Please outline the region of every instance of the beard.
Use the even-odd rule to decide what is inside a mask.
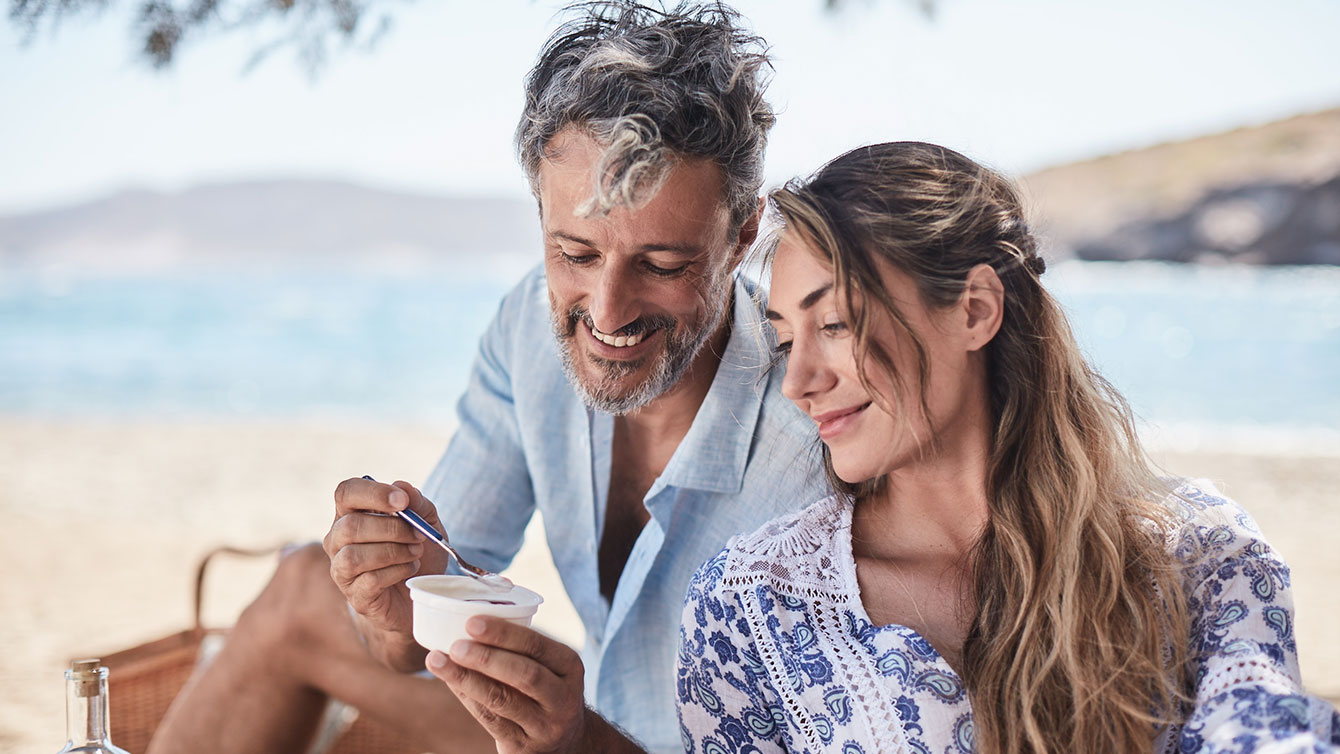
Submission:
[[[615,416],[626,414],[645,407],[676,385],[726,317],[730,276],[726,275],[722,291],[713,291],[712,299],[717,303],[710,317],[699,327],[690,329],[679,320],[667,315],[641,317],[610,335],[634,336],[659,330],[663,332],[662,348],[658,352],[633,360],[612,360],[592,355],[578,357],[575,340],[578,327],[594,327],[589,313],[584,307],[574,306],[565,311],[552,310],[551,321],[563,370],[569,383],[587,406]],[[646,367],[650,361],[650,372],[639,382],[628,384],[631,377]],[[576,363],[580,357],[592,368],[583,372]]]

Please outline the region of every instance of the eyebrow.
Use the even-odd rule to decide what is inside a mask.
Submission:
[[[800,302],[799,306],[800,310],[807,310],[811,308],[831,290],[833,286],[829,283],[807,294]],[[767,309],[765,315],[768,320],[774,321],[783,319],[782,315],[771,309]]]
[[[680,243],[651,243],[640,245],[637,249],[638,253],[655,252],[668,252],[683,256],[697,256],[702,254],[702,248],[694,244]],[[599,246],[592,241],[564,231],[557,230],[546,233],[549,237],[567,241],[595,249]]]

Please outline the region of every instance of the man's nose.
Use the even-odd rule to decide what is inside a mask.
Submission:
[[[631,274],[624,264],[605,264],[599,271],[595,286],[590,299],[589,312],[595,327],[603,333],[612,333],[631,323],[638,315],[637,309],[638,291],[636,276]]]

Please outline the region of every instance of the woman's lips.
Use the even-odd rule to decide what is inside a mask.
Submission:
[[[857,420],[864,410],[870,406],[871,402],[865,404],[823,413],[812,417],[817,424],[820,438],[826,441],[840,434],[847,429]]]

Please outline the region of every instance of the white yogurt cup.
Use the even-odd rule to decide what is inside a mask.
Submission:
[[[412,578],[407,581],[413,605],[413,636],[418,643],[427,649],[448,652],[454,641],[470,638],[465,628],[468,619],[477,615],[495,616],[528,627],[543,598],[535,592],[515,585],[503,590],[495,589],[471,577],[454,575],[426,575]],[[512,604],[495,604],[504,601]]]

